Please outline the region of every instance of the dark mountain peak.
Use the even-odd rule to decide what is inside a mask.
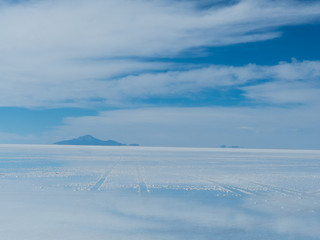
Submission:
[[[110,146],[125,146],[128,144],[123,144],[113,140],[109,140],[105,141],[98,139],[90,135],[85,135],[74,139],[62,141],[54,143],[54,144],[61,145],[91,145]],[[129,144],[129,146],[138,146],[138,144]]]
[[[90,141],[96,140],[100,140],[90,135],[84,135],[86,136],[81,136],[75,139],[79,140]]]

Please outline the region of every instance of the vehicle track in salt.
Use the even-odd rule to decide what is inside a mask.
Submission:
[[[208,178],[192,175],[188,175],[191,177],[196,178],[200,180],[214,184],[220,188],[221,188],[221,190],[227,193],[231,193],[235,195],[251,195],[255,193],[255,192],[249,190],[244,188],[232,186],[232,185],[227,184],[219,182],[210,178]]]
[[[316,190],[307,192],[307,194],[316,195],[320,194],[320,189]]]
[[[116,162],[110,169],[105,172],[95,184],[95,185],[90,188],[91,191],[99,191],[102,185],[106,182],[107,182],[108,178],[108,177],[114,169],[119,163],[120,160]]]
[[[227,184],[216,181],[209,178],[207,179],[203,179],[205,180],[212,183],[216,184],[221,187],[228,190],[232,193],[236,195],[251,195],[255,193],[255,192],[249,190],[244,188],[232,186],[232,185]]]
[[[137,161],[136,168],[137,175],[137,179],[139,187],[139,193],[144,194],[146,194],[150,192],[141,173],[141,166],[140,161]]]
[[[286,188],[276,186],[269,184],[261,183],[253,181],[248,181],[248,183],[251,183],[257,186],[259,186],[265,188],[267,192],[277,192],[284,195],[299,196],[300,196],[306,193],[304,193],[294,190]]]

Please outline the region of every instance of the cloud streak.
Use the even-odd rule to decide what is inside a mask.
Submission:
[[[196,8],[196,3],[189,1],[184,2],[178,1],[130,1],[126,0],[116,1],[112,0],[106,1],[97,0],[89,1],[59,1],[33,1],[11,6],[2,6],[1,11],[2,28],[1,51],[29,53],[33,55],[49,53],[53,56],[85,57],[92,56],[131,56],[169,55],[187,48],[206,45],[212,46],[243,42],[254,41],[272,38],[278,35],[273,32],[272,28],[286,25],[297,24],[311,21],[320,16],[319,3],[305,4],[301,2],[285,1],[274,2],[270,1],[257,1],[246,0],[230,5],[200,9]],[[2,44],[11,42],[9,46]],[[8,21],[11,25],[4,25]]]
[[[250,81],[250,77],[241,77],[240,69],[211,66],[207,68],[199,66],[194,70],[186,72],[178,72],[185,67],[175,63],[161,62],[161,57],[173,57],[187,49],[206,46],[217,46],[270,39],[280,36],[277,27],[312,22],[320,17],[320,4],[288,1],[240,1],[233,4],[218,4],[211,7],[201,8],[193,1],[113,1],[63,1],[56,1],[28,1],[15,4],[2,4],[0,8],[0,60],[1,64],[0,71],[2,78],[0,89],[1,93],[0,106],[45,107],[70,106],[85,106],[96,103],[97,98],[104,104],[111,105],[121,104],[124,98],[143,97],[154,94],[159,95],[173,94],[205,87],[221,86],[241,83],[241,79]],[[155,71],[168,71],[168,74],[151,74]],[[149,62],[143,59],[151,57],[159,60]],[[246,74],[257,73],[244,70]],[[232,74],[220,73],[227,70]],[[172,88],[169,93],[167,87]]]
[[[178,96],[183,97],[189,94],[199,94],[202,90],[225,88],[237,88],[244,91],[243,95],[250,99],[258,101],[277,104],[292,103],[312,104],[319,100],[320,92],[318,81],[320,78],[320,62],[314,61],[294,62],[290,63],[283,63],[273,66],[262,66],[251,64],[242,67],[220,66],[213,65],[208,67],[186,71],[170,71],[166,73],[154,74],[143,74],[136,76],[129,76],[110,83],[106,83],[110,92],[107,96],[113,99],[122,98],[150,98],[160,96]],[[268,79],[268,84],[260,81]]]
[[[5,106],[44,107],[63,106],[82,106],[98,105],[124,107],[130,107],[133,100],[146,100],[159,97],[165,98],[169,97],[182,98],[195,97],[205,90],[223,89],[237,89],[242,91],[242,95],[248,100],[262,103],[279,104],[305,104],[312,105],[319,101],[320,89],[318,82],[320,75],[320,63],[316,61],[305,61],[301,62],[283,63],[272,66],[262,66],[251,64],[242,67],[222,66],[213,65],[189,70],[178,71],[174,70],[162,73],[144,73],[107,80],[103,79],[81,79],[85,74],[86,69],[91,67],[84,67],[78,71],[73,67],[79,79],[57,80],[56,82],[53,78],[59,79],[59,72],[50,77],[52,81],[42,81],[32,80],[32,87],[26,76],[21,75],[13,81],[0,83],[3,93],[0,98],[0,105]],[[145,68],[156,68],[161,66],[152,63],[148,64],[138,63],[132,65],[128,62],[121,62],[130,68]],[[89,71],[97,77],[103,77],[99,68],[95,66],[96,71]],[[213,95],[211,104],[215,104]],[[111,71],[117,71],[116,67]],[[267,84],[263,81],[268,79]],[[162,64],[164,69],[166,64]]]

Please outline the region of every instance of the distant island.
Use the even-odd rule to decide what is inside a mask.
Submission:
[[[104,141],[96,138],[90,135],[86,135],[74,139],[61,141],[55,143],[53,144],[62,145],[87,145],[106,146],[139,146],[139,144],[125,144],[117,142],[118,141],[110,140]]]
[[[239,146],[231,146],[221,145],[220,148],[243,148]]]

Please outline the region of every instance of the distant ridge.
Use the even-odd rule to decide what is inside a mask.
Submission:
[[[90,135],[84,135],[86,136],[81,136],[81,137],[69,140],[60,141],[53,144],[62,145],[89,145],[108,146],[139,146],[139,144],[129,144],[129,145],[117,142],[118,141],[110,140],[104,141],[96,138]]]

